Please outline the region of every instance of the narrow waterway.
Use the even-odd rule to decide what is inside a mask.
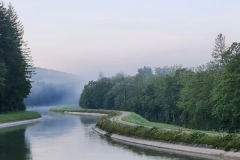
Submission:
[[[44,116],[43,120],[37,123],[29,125],[0,129],[0,160],[198,160],[198,158],[190,157],[186,157],[170,154],[162,153],[141,148],[126,145],[114,142],[112,140],[104,138],[100,136],[92,130],[92,126],[95,124],[98,117],[89,116],[66,115],[49,112],[47,107],[42,108],[35,108],[31,109],[39,112]]]

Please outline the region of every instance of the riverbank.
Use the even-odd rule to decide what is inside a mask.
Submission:
[[[83,115],[86,114],[84,115],[89,115],[104,116],[109,115],[113,116],[117,115],[121,115],[121,113],[117,111],[110,110],[96,109],[88,109],[76,108],[72,108],[64,106],[61,106],[59,107],[52,108],[48,111],[63,113]]]
[[[101,113],[94,113],[80,112],[63,112],[67,114],[78,115],[85,115],[96,116],[100,117],[98,116],[107,116],[107,114]]]
[[[0,114],[0,128],[3,128],[15,126],[28,124],[37,122],[41,120],[42,118],[40,114],[36,112],[29,111],[26,111],[22,112],[16,112],[10,113]]]
[[[94,125],[93,130],[102,136],[108,137],[115,141],[121,142],[130,145],[142,147],[151,149],[163,152],[167,152],[173,154],[186,155],[190,156],[203,158],[217,160],[221,160],[225,159],[230,160],[239,160],[240,158],[240,153],[238,152],[228,152],[221,150],[205,148],[189,146],[176,144],[160,142],[156,141],[149,140],[133,137],[129,137],[116,134],[110,134],[107,132],[102,130],[95,126]]]
[[[213,132],[205,132],[182,128],[178,127],[175,130],[174,127],[169,128],[149,126],[144,126],[133,123],[122,121],[122,119],[126,119],[126,117],[130,116],[129,112],[123,112],[119,116],[119,111],[114,115],[111,110],[111,115],[101,117],[97,122],[96,126],[95,131],[104,136],[107,136],[114,140],[133,145],[135,145],[173,153],[188,155],[213,159],[227,159],[231,160],[240,159],[240,152],[238,152],[240,143],[238,134],[233,134]],[[67,111],[66,108],[63,110]],[[92,112],[92,110],[89,111]]]

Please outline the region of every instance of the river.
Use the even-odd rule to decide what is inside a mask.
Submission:
[[[37,111],[43,115],[43,120],[38,123],[22,126],[0,129],[0,160],[201,160],[193,157],[185,157],[177,155],[169,154],[131,146],[115,142],[109,139],[100,136],[92,130],[92,126],[95,124],[98,117],[90,116],[66,115],[56,113],[48,112],[49,107],[44,107],[40,108],[31,108],[31,110]]]

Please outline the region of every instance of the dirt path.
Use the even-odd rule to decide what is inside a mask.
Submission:
[[[121,115],[119,116],[114,117],[110,119],[111,121],[123,124],[132,126],[136,126],[138,125],[133,123],[127,122],[122,120],[122,118],[127,116],[131,114],[131,112],[124,111],[120,111],[121,113]]]

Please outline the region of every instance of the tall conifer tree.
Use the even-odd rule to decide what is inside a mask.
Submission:
[[[8,8],[5,8],[4,4],[0,2],[0,63],[4,64],[4,71],[6,71],[4,75],[4,88],[0,90],[3,96],[0,97],[0,112],[23,110],[26,108],[23,103],[23,99],[29,94],[31,88],[31,84],[29,79],[31,76],[32,70],[31,59],[29,50],[26,47],[26,43],[23,39],[23,27],[21,23],[18,18],[18,16],[11,4],[10,4]]]

